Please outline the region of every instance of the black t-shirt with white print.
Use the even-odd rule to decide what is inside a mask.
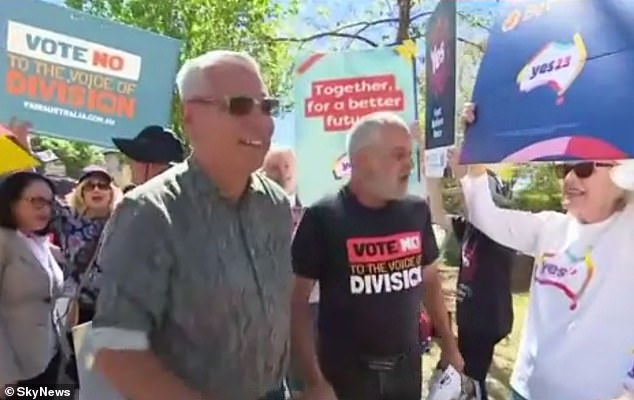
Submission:
[[[511,332],[513,321],[513,311],[511,289],[511,277],[512,267],[515,256],[515,251],[495,242],[471,224],[464,217],[454,216],[451,220],[454,233],[460,246],[460,269],[458,278],[457,315],[457,321],[460,331],[489,336],[493,338],[502,338]]]
[[[438,259],[438,250],[432,228],[429,207],[421,198],[411,197],[391,202],[382,209],[369,209],[360,204],[345,186],[335,195],[321,200],[306,210],[296,232],[292,247],[293,266],[295,274],[320,281],[320,300],[318,330],[318,345],[321,368],[326,373],[347,368],[364,356],[389,356],[411,352],[419,343],[418,323],[423,291],[422,282],[423,268]]]

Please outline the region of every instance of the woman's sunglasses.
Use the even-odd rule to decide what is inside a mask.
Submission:
[[[102,190],[100,191],[105,191],[110,189],[110,185],[104,182],[87,182],[83,188],[87,191],[91,191],[97,189]]]
[[[595,162],[579,162],[581,163],[562,164],[558,166],[559,174],[562,178],[566,177],[570,172],[574,172],[577,177],[581,179],[586,179],[593,175],[597,167],[613,167],[614,165],[609,163]]]
[[[280,103],[278,99],[270,98],[265,98],[261,100],[252,97],[244,96],[238,96],[234,97],[228,97],[223,99],[201,98],[194,99],[189,101],[207,104],[221,104],[231,115],[240,117],[249,115],[255,108],[259,108],[262,113],[269,116],[276,115],[279,111]]]

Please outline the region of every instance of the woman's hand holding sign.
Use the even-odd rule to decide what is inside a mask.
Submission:
[[[30,131],[32,126],[30,122],[24,121],[19,121],[15,118],[11,118],[11,119],[7,127],[8,131],[8,136],[14,139],[14,141],[30,153],[32,153],[30,142]]]
[[[37,158],[33,156],[33,152],[30,144],[29,133],[31,124],[27,122],[22,122],[18,121],[13,117],[7,126],[0,125],[0,139],[2,139],[0,146],[3,152],[0,164],[0,176],[11,172],[23,170],[32,170],[33,167],[39,164]]]

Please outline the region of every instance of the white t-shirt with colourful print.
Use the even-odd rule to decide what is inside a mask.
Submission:
[[[531,213],[497,208],[491,199],[486,175],[477,178],[465,177],[462,182],[470,221],[483,232],[497,242],[535,257],[535,263],[529,305],[511,384],[514,390],[529,400],[610,400],[620,397],[628,390],[634,395],[634,204],[629,204],[626,209],[597,224],[580,224],[572,216],[555,212]]]

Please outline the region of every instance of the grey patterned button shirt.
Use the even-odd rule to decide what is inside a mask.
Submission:
[[[287,365],[290,328],[290,298],[292,274],[290,258],[291,218],[288,200],[282,190],[271,181],[256,173],[252,175],[249,188],[239,203],[233,204],[222,198],[217,189],[192,160],[172,168],[158,177],[130,192],[107,225],[99,258],[103,279],[90,341],[96,348],[135,349],[150,348],[168,368],[194,389],[219,400],[254,400],[280,385]]]

